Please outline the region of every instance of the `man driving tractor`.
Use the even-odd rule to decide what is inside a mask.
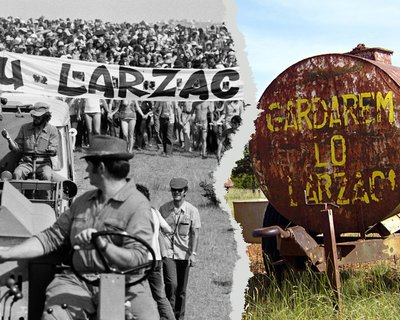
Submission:
[[[50,157],[57,155],[58,141],[58,133],[57,128],[50,124],[51,114],[49,105],[42,102],[37,102],[30,113],[33,119],[32,122],[22,125],[18,134],[14,141],[5,128],[1,132],[4,138],[8,141],[9,149],[13,151],[22,153],[22,156],[17,167],[14,171],[13,178],[18,180],[27,178],[29,174],[33,173],[34,169],[34,161],[36,164],[36,170],[34,173],[39,180],[51,180],[52,176],[52,165]]]
[[[83,158],[87,161],[86,171],[91,184],[96,187],[75,199],[70,208],[63,213],[53,225],[18,245],[0,249],[0,262],[33,258],[55,251],[67,243],[73,252],[72,260],[76,271],[83,275],[92,275],[105,270],[101,255],[111,265],[121,270],[126,270],[148,262],[148,251],[144,245],[132,239],[120,239],[114,236],[104,236],[97,238],[97,250],[93,247],[92,238],[93,234],[99,231],[124,231],[141,239],[147,243],[151,243],[154,230],[150,204],[146,197],[137,190],[133,179],[127,179],[130,167],[129,160],[134,156],[127,152],[127,142],[115,137],[98,135],[93,137],[92,143]],[[56,275],[46,290],[45,310],[42,319],[95,319],[99,298],[99,288],[84,281],[68,268]],[[155,320],[160,319],[147,279],[129,287],[125,290],[126,300],[125,319]],[[140,273],[128,276],[129,280],[141,277]]]

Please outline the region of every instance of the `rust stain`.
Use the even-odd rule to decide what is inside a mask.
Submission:
[[[345,54],[328,54],[305,59],[290,67],[274,80],[262,95],[259,104],[262,113],[255,122],[256,130],[250,143],[250,151],[255,173],[268,198],[281,214],[310,231],[321,232],[320,206],[305,206],[304,190],[309,203],[315,204],[332,203],[338,204],[340,208],[334,210],[335,227],[338,232],[357,232],[386,218],[400,204],[400,190],[399,186],[400,172],[400,130],[400,68],[395,67]]]
[[[384,240],[385,249],[383,251],[383,253],[389,255],[387,256],[391,256],[400,255],[400,244],[399,237],[390,237]]]

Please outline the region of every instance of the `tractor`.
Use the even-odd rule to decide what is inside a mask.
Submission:
[[[65,248],[45,256],[34,259],[0,264],[0,311],[2,319],[17,320],[40,320],[44,311],[55,318],[52,308],[44,310],[45,290],[55,274],[65,268],[69,268],[83,281],[95,286],[100,286],[99,303],[97,318],[102,320],[117,319],[125,319],[125,288],[145,280],[155,266],[155,255],[151,246],[142,240],[124,232],[116,231],[102,231],[93,235],[93,244],[103,262],[105,271],[94,278],[87,278],[75,270],[72,257],[74,251],[69,248]],[[2,109],[1,117],[3,126],[15,139],[22,124],[32,121],[30,113],[32,105],[37,101],[49,103],[52,116],[50,123],[58,129],[59,137],[59,145],[57,155],[52,158],[53,170],[53,179],[49,181],[37,180],[34,174],[25,180],[16,180],[12,178],[12,173],[22,155],[32,156],[34,169],[36,157],[43,157],[48,155],[36,152],[18,153],[9,150],[5,139],[0,140],[1,157],[0,162],[0,247],[12,246],[21,242],[53,224],[59,215],[68,209],[78,189],[74,181],[74,161],[72,143],[73,132],[70,128],[68,104],[59,99],[12,93],[1,93]],[[141,243],[149,252],[152,258],[148,263],[126,270],[119,270],[109,265],[96,245],[98,237],[107,235],[118,237],[128,237]],[[147,269],[133,281],[125,275],[135,274],[142,269]],[[69,315],[68,305],[61,304]]]
[[[47,102],[51,107],[52,118],[49,122],[58,129],[59,137],[59,145],[57,155],[52,159],[54,176],[52,181],[45,181],[37,180],[33,174],[25,180],[13,180],[12,174],[22,154],[9,150],[7,140],[0,138],[0,172],[1,176],[0,187],[0,246],[5,247],[19,243],[51,225],[60,214],[68,208],[77,191],[77,187],[75,183],[73,153],[72,152],[68,104],[58,99],[13,93],[2,93],[1,97],[2,107],[0,126],[8,131],[11,137],[16,138],[21,125],[33,121],[30,115],[31,107],[36,101]],[[7,262],[0,265],[0,311],[3,319],[40,319],[44,301],[44,291],[61,261],[56,254],[30,261],[16,262]],[[34,165],[36,157],[46,155],[31,152],[26,154],[32,156]]]

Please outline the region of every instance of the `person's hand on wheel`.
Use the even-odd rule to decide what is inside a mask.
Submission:
[[[93,245],[91,242],[92,238],[92,234],[97,232],[97,230],[93,228],[89,228],[82,231],[75,236],[73,248],[76,250],[88,250],[93,249]]]

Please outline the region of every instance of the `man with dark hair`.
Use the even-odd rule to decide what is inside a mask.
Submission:
[[[166,256],[163,260],[164,276],[166,292],[168,298],[174,311],[176,320],[183,320],[185,316],[186,290],[189,274],[189,267],[193,266],[196,260],[199,232],[201,225],[198,209],[184,199],[188,190],[188,181],[183,178],[173,178],[170,182],[171,193],[173,200],[168,202],[161,206],[159,211],[163,217],[170,226],[172,231],[166,244]]]
[[[159,211],[152,207],[151,210],[154,222],[155,222],[155,231],[151,245],[155,253],[156,261],[156,266],[152,273],[151,272],[148,279],[153,297],[157,304],[160,316],[160,320],[176,320],[170,303],[166,296],[163,276],[162,259],[162,255],[165,250],[164,239],[164,235],[173,233],[172,232],[171,228],[161,215]],[[149,189],[145,186],[140,184],[136,184],[136,188],[150,201],[150,194]]]
[[[110,231],[117,230],[124,231],[150,244],[154,233],[154,223],[151,216],[151,209],[149,201],[136,189],[134,181],[127,179],[130,167],[129,160],[134,156],[127,152],[127,143],[123,140],[115,137],[98,135],[93,137],[90,147],[83,158],[87,161],[86,171],[91,184],[97,189],[88,191],[74,201],[69,209],[62,214],[53,225],[20,244],[7,248],[0,248],[0,262],[33,258],[52,252],[60,248],[67,241],[74,250],[73,257],[75,269],[78,273],[91,274],[104,271],[104,267],[98,252],[94,248],[92,242],[92,235],[99,231]],[[42,320],[56,319],[94,319],[98,302],[99,289],[82,281],[71,270],[67,269],[56,275],[47,288],[45,310],[52,310],[51,313],[44,312]],[[121,270],[126,270],[148,262],[148,250],[140,243],[130,239],[111,236],[98,237],[98,246],[108,263]],[[146,280],[126,289],[126,319],[155,320],[159,318],[156,306],[151,294],[148,281]],[[130,283],[143,275],[136,274],[128,276]],[[67,308],[62,307],[67,304]]]
[[[33,157],[35,157],[36,167],[35,173],[37,178],[41,180],[52,180],[52,165],[50,157],[57,155],[58,141],[58,129],[49,123],[51,118],[50,107],[48,104],[41,102],[36,102],[30,114],[34,120],[30,123],[22,125],[15,141],[11,138],[8,132],[4,128],[2,131],[2,135],[8,142],[9,147],[12,151],[25,153],[29,152],[36,153],[48,154],[48,156],[37,157],[33,154],[32,156],[27,154],[23,155],[18,165],[13,174],[14,179],[26,179],[29,174],[34,170],[33,165],[34,161]]]

